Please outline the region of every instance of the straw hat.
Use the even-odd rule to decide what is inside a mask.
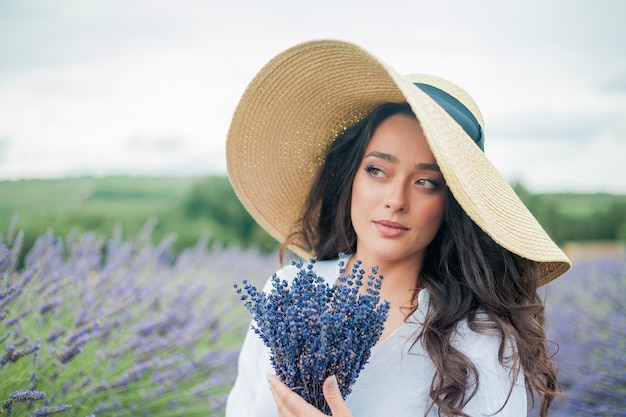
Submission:
[[[570,261],[549,237],[480,148],[449,113],[415,83],[434,87],[462,103],[461,107],[482,127],[484,123],[479,110],[469,95],[454,84],[436,77],[418,74],[403,76],[359,46],[338,40],[318,40],[299,44],[279,54],[263,67],[247,87],[233,116],[226,143],[227,166],[230,180],[239,199],[259,225],[281,242],[292,232],[318,168],[330,143],[343,131],[384,102],[408,102],[420,123],[427,140],[450,190],[463,209],[483,231],[503,247],[538,264],[543,285],[570,269]],[[295,245],[290,248],[303,257],[314,256]]]

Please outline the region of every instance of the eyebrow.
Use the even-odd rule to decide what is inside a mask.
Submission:
[[[393,155],[377,151],[373,151],[365,156],[366,157],[376,157],[387,161],[395,164],[399,163],[399,159],[394,156]]]
[[[369,152],[365,157],[374,157],[382,159],[390,162],[395,164],[399,163],[399,159],[393,155],[377,151]],[[415,168],[419,170],[429,170],[433,171],[440,172],[440,169],[437,163],[416,163]]]
[[[434,163],[419,163],[414,166],[418,169],[429,170],[440,172],[440,168],[439,168],[438,164]]]

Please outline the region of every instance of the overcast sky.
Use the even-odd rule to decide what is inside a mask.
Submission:
[[[201,175],[225,172],[224,145],[229,120],[241,94],[255,73],[275,54],[302,41],[318,38],[338,38],[358,43],[402,73],[421,72],[443,76],[463,86],[477,101],[486,119],[486,153],[510,182],[520,180],[533,191],[626,192],[626,17],[626,1],[616,0],[506,0],[399,1],[395,0],[291,0],[245,1],[183,0],[1,0],[0,5],[0,179],[43,178],[85,175]]]

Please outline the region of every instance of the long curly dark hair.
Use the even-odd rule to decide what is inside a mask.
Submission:
[[[430,305],[423,328],[415,343],[422,342],[436,369],[430,388],[431,406],[436,406],[441,414],[447,416],[466,416],[462,409],[478,390],[478,372],[470,360],[453,346],[452,340],[457,323],[462,320],[467,320],[469,328],[477,332],[497,331],[500,336],[499,362],[518,372],[524,372],[526,386],[532,399],[539,398],[539,415],[545,417],[552,402],[559,390],[555,366],[548,349],[544,326],[544,307],[537,293],[538,277],[535,264],[508,251],[495,242],[471,220],[448,190],[448,200],[443,223],[427,250],[413,298],[416,307],[419,288],[426,288],[430,296]],[[390,116],[401,113],[416,118],[407,103],[386,103],[379,106],[366,117],[339,136],[331,145],[314,181],[300,219],[293,232],[284,243],[282,249],[293,243],[304,246],[321,260],[336,258],[339,253],[356,253],[356,234],[352,226],[350,215],[352,183],[372,135],[377,127]],[[511,341],[516,346],[511,355]],[[474,385],[467,381],[477,381]]]

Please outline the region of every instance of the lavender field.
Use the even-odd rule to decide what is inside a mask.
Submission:
[[[157,244],[151,242],[152,225],[148,224],[133,240],[123,240],[119,232],[106,240],[91,233],[71,233],[67,236],[41,235],[26,257],[22,268],[17,266],[23,236],[14,225],[0,236],[0,414],[18,416],[45,416],[55,414],[73,416],[223,416],[225,396],[235,377],[238,348],[250,317],[233,290],[233,285],[246,278],[256,285],[261,284],[278,265],[277,257],[233,249],[208,249],[204,241],[174,257],[170,249],[174,238],[169,236]],[[555,403],[553,416],[626,416],[626,309],[624,301],[626,286],[626,258],[618,257],[581,262],[563,277],[545,288],[550,335],[560,346],[557,354],[565,396]]]
[[[556,358],[560,368],[560,379],[565,396],[555,401],[551,416],[626,416],[626,256],[609,256],[575,263],[571,271],[546,287],[546,297],[549,337],[558,343]]]
[[[149,224],[133,241],[123,241],[116,236],[106,241],[91,233],[77,234],[61,237],[48,234],[41,236],[26,257],[24,268],[15,270],[22,235],[14,229],[0,237],[0,414],[19,416],[45,416],[57,413],[74,416],[218,416],[223,414],[225,396],[235,378],[237,351],[250,318],[233,291],[233,284],[244,278],[263,281],[279,265],[276,258],[230,249],[208,251],[203,241],[172,259],[169,249],[173,239],[167,238],[157,245],[152,245],[150,237],[153,224]]]

